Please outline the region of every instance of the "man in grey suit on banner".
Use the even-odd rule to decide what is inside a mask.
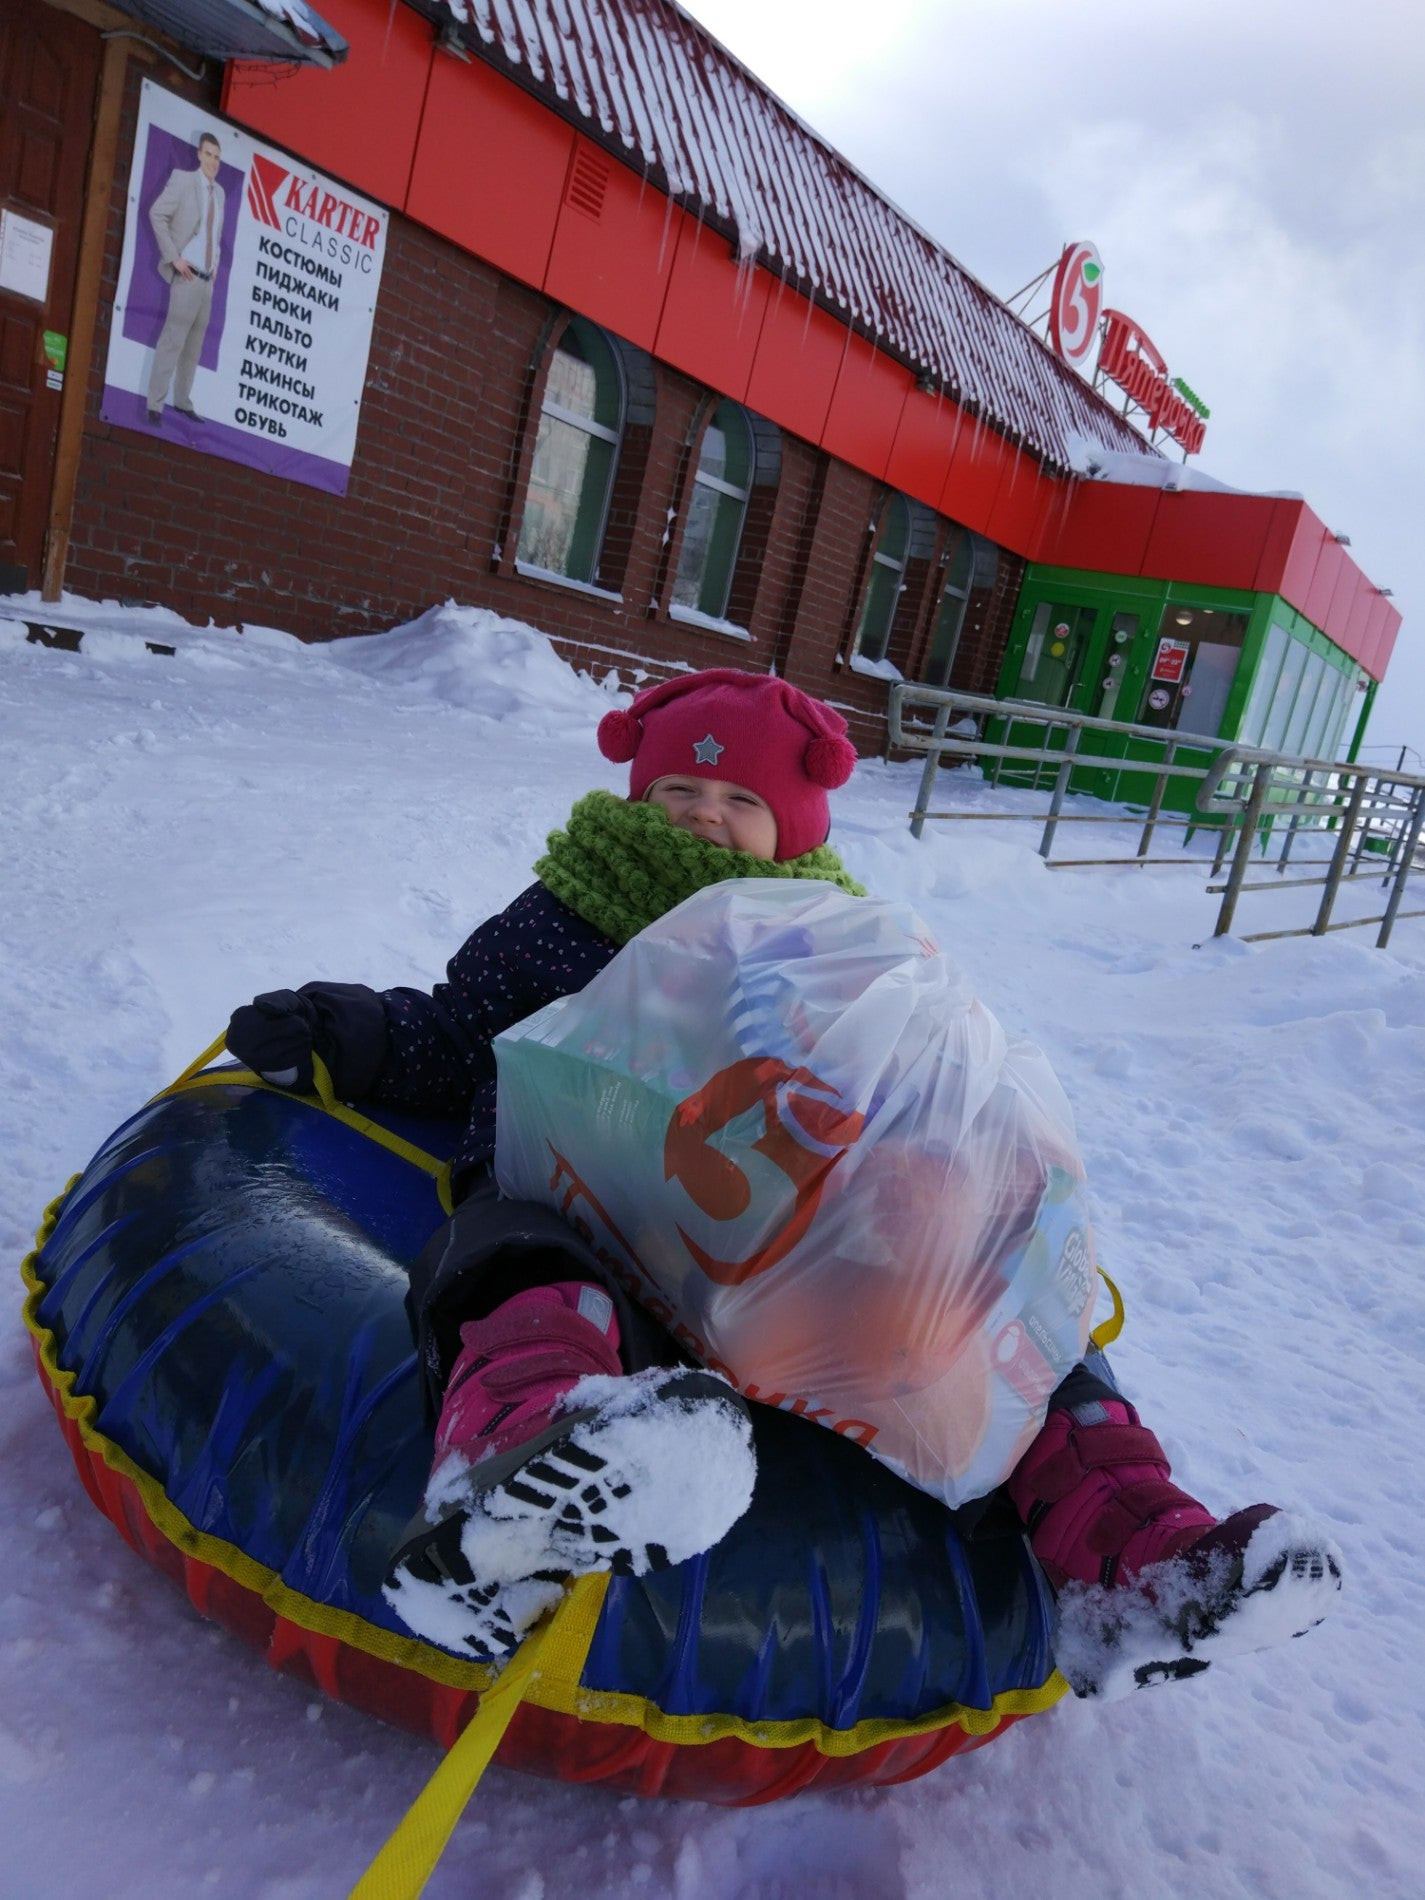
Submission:
[[[221,147],[212,132],[204,131],[197,142],[198,170],[174,170],[148,214],[160,251],[159,270],[170,285],[167,317],[157,342],[147,395],[148,422],[158,425],[172,383],[173,407],[193,421],[201,420],[192,405],[192,387],[210,315],[223,225],[225,193],[217,179]]]

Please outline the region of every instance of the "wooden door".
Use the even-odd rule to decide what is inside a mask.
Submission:
[[[60,404],[61,375],[47,353],[46,336],[68,339],[100,50],[99,34],[87,24],[33,0],[5,0],[0,9],[0,208],[19,222],[11,228],[18,240],[34,239],[36,227],[52,232],[47,281],[42,299],[8,287],[0,264],[0,593],[40,585]],[[62,373],[83,377],[88,366],[69,362]],[[33,258],[33,243],[16,247]]]

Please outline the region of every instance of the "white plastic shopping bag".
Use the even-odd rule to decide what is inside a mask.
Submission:
[[[1042,1422],[1049,1394],[1086,1348],[1096,1270],[1070,1110],[1045,1057],[1027,1042],[1010,1041],[914,912],[809,880],[733,880],[696,894],[629,943],[583,991],[549,1005],[498,1038],[498,1184],[506,1194],[552,1204],[593,1244],[618,1278],[696,1354],[752,1398],[802,1413],[852,1438],[914,1484],[954,1505],[984,1494],[1005,1478]]]

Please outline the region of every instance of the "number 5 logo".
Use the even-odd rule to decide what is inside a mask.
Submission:
[[[831,1170],[860,1135],[865,1117],[839,1107],[834,1090],[802,1067],[795,1069],[773,1057],[750,1057],[734,1063],[677,1106],[665,1134],[664,1179],[678,1181],[698,1208],[715,1220],[732,1220],[748,1210],[752,1187],[740,1167],[711,1144],[711,1139],[738,1116],[761,1105],[766,1127],[752,1147],[772,1161],[795,1186],[792,1217],[768,1247],[744,1259],[731,1261],[714,1258],[679,1226],[678,1234],[706,1275],[721,1285],[738,1285],[763,1272],[789,1252],[810,1226]]]
[[[1049,315],[1049,330],[1052,347],[1070,367],[1082,368],[1092,352],[1096,340],[1103,299],[1103,267],[1093,243],[1082,241],[1065,247],[1056,271]]]

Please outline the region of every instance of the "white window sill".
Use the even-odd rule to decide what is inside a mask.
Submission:
[[[750,644],[752,636],[747,629],[725,620],[706,615],[697,610],[674,603],[667,608],[669,619],[744,642]]]
[[[611,603],[622,604],[623,597],[621,592],[602,588],[592,583],[582,581],[552,570],[548,570],[516,560],[514,569],[521,577],[548,583]]]

